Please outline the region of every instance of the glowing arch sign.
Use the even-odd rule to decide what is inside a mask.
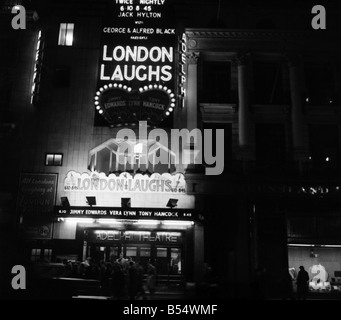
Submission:
[[[170,115],[176,105],[174,91],[176,79],[175,72],[175,46],[177,42],[177,38],[174,26],[173,11],[171,0],[154,1],[138,0],[113,0],[109,5],[102,30],[100,58],[98,70],[98,84],[94,102],[97,110],[107,121],[111,125],[125,125],[142,121],[146,121],[153,125],[157,125]]]
[[[102,87],[96,92],[95,101],[96,108],[110,124],[115,125],[123,123],[125,124],[134,123],[141,121],[146,121],[152,124],[157,124],[159,123],[172,112],[175,106],[175,96],[173,92],[165,86],[154,84],[147,85],[136,90],[120,83],[110,83]]]

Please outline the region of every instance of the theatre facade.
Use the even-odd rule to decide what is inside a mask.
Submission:
[[[180,283],[202,283],[206,264],[211,266],[221,298],[280,297],[283,293],[283,281],[290,271],[294,284],[300,264],[310,272],[310,291],[318,293],[340,292],[341,267],[340,166],[340,50],[334,34],[303,30],[258,29],[257,14],[250,9],[244,22],[233,12],[246,13],[236,4],[222,10],[237,30],[218,25],[209,26],[207,19],[217,15],[211,0],[192,7],[193,1],[155,1],[150,4],[119,4],[105,0],[77,3],[77,13],[72,13],[72,2],[53,3],[53,14],[42,15],[38,21],[32,20],[26,31],[14,35],[25,54],[12,63],[12,76],[16,81],[8,102],[16,127],[6,135],[4,160],[9,170],[1,170],[3,215],[16,218],[15,229],[24,242],[25,256],[29,261],[83,261],[89,257],[95,262],[116,260],[122,255],[142,263],[145,270],[148,262],[154,263],[160,276]],[[278,23],[296,15],[291,12],[278,18]],[[206,137],[203,130],[213,130]]]
[[[56,15],[33,25],[27,32],[31,44],[27,52],[32,51],[32,66],[22,66],[31,79],[31,89],[25,94],[29,108],[26,121],[28,143],[22,146],[28,158],[21,166],[16,207],[20,231],[25,241],[25,255],[28,261],[60,262],[66,260],[80,263],[90,257],[95,263],[115,261],[122,255],[142,264],[145,273],[149,262],[154,264],[160,277],[170,279],[175,283],[182,284],[186,281],[197,281],[202,277],[204,261],[204,231],[201,207],[190,181],[184,173],[192,161],[187,161],[193,152],[187,149],[188,135],[175,142],[171,129],[183,127],[173,126],[182,116],[185,78],[180,86],[178,69],[183,32],[176,29],[172,5],[167,1],[151,6],[120,6],[114,3],[99,2],[91,7],[81,5],[79,17],[72,19],[57,9]],[[137,15],[141,11],[150,15]],[[158,14],[151,18],[154,11]]]

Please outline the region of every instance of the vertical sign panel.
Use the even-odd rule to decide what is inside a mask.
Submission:
[[[153,1],[141,0],[112,0],[107,9],[107,13],[102,30],[101,47],[98,76],[98,90],[95,96],[95,105],[98,112],[111,124],[133,123],[142,120],[148,121],[153,124],[158,124],[172,112],[175,106],[174,85],[176,80],[175,71],[175,56],[176,34],[173,10],[171,0],[157,0]]]
[[[51,216],[55,202],[56,191],[58,175],[56,174],[45,173],[41,174],[37,173],[22,173],[20,177],[17,204],[17,212],[23,221],[23,225],[26,233],[26,238],[45,239],[51,238],[52,225],[49,216]]]

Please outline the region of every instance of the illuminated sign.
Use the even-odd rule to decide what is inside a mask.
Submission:
[[[170,0],[157,1],[137,0],[125,1],[118,0],[112,2],[109,6],[102,30],[100,61],[98,71],[98,88],[95,97],[95,105],[97,110],[107,121],[111,125],[123,124],[127,125],[143,120],[153,125],[157,125],[169,115],[175,106],[174,90],[175,56],[174,48],[176,40],[172,6]],[[129,95],[124,92],[125,88],[129,89]],[[121,92],[115,85],[121,86]],[[105,97],[101,96],[105,90]],[[141,89],[145,92],[142,96]]]
[[[42,40],[42,36],[41,31],[39,31],[38,36],[38,38],[36,47],[36,51],[34,69],[32,82],[31,93],[31,104],[33,104],[34,103],[38,93],[39,93],[40,80],[41,72],[42,60],[43,54],[44,44]]]
[[[71,207],[67,208],[60,206],[56,206],[54,209],[54,214],[63,217],[75,217],[98,218],[105,218],[118,219],[150,219],[163,220],[163,219],[176,221],[181,220],[193,220],[197,219],[197,215],[193,209],[178,209],[140,208],[136,209],[136,208],[123,209],[120,207],[114,207],[110,208],[104,207]]]
[[[179,77],[179,95],[181,100],[181,104],[183,108],[184,106],[184,99],[186,95],[186,90],[187,72],[186,67],[187,63],[187,59],[186,55],[187,51],[187,39],[185,33],[183,33],[181,39],[179,43],[179,51],[180,55],[179,60],[179,70],[180,68]]]
[[[186,182],[183,174],[179,173],[174,174],[164,173],[161,175],[157,173],[152,174],[150,177],[147,175],[137,174],[133,177],[127,172],[122,173],[118,176],[111,174],[107,176],[103,173],[91,172],[93,173],[80,173],[73,171],[69,171],[64,181],[64,191],[73,191],[77,192],[86,191],[111,192],[127,192],[158,193],[175,193],[186,194]]]
[[[42,174],[36,173],[22,173],[20,177],[18,195],[17,210],[19,214],[26,217],[29,216],[33,217],[38,216],[43,216],[52,212],[55,201],[57,182],[58,177],[57,174],[50,174],[46,173]]]
[[[160,85],[152,85],[141,87],[136,91],[125,85],[115,83],[111,83],[100,88],[96,94],[95,101],[96,108],[110,124],[118,124],[123,122],[125,123],[131,121],[137,122],[141,119],[144,119],[151,123],[155,124],[161,122],[164,117],[169,115],[175,106],[175,99],[174,94],[168,87]]]
[[[249,191],[254,192],[259,192],[271,194],[288,194],[302,196],[314,196],[341,195],[341,186],[334,186],[328,185],[322,186],[316,185],[310,186],[312,185],[279,185],[281,184],[275,185],[276,184],[270,185],[263,185],[249,186]]]
[[[100,67],[100,80],[115,81],[131,81],[136,80],[140,82],[148,81],[149,82],[162,82],[166,83],[172,80],[172,65],[174,58],[173,47],[168,48],[155,46],[149,49],[143,46],[125,46],[127,47],[117,46],[110,50],[107,45],[103,45],[103,62]],[[113,64],[105,65],[105,61],[116,62]],[[148,62],[159,63],[156,65],[147,64]],[[113,69],[108,72],[109,67]],[[124,64],[119,64],[119,62],[123,62]]]
[[[182,234],[179,232],[165,232],[161,231],[157,232],[141,231],[130,231],[108,230],[97,230],[87,229],[86,232],[86,237],[87,241],[96,242],[119,242],[130,243],[134,242],[155,243],[182,243]]]

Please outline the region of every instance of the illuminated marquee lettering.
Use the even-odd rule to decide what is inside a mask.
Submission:
[[[174,88],[175,82],[175,54],[176,33],[175,24],[174,7],[171,1],[161,0],[113,0],[109,5],[107,14],[102,26],[101,52],[99,56],[98,75],[98,84],[94,104],[98,112],[111,126],[132,124],[142,120],[154,125],[158,125],[175,110],[177,101]],[[84,180],[84,187],[88,187]]]
[[[101,241],[124,241],[131,242],[129,241],[144,242],[169,242],[174,243],[181,242],[181,233],[177,232],[153,232],[153,233],[145,231],[128,231],[106,230],[95,230],[91,232],[90,237],[94,237],[94,240]]]
[[[164,47],[157,47],[155,46],[150,49],[143,46],[132,46],[134,47],[126,46],[127,47],[120,46],[116,46],[112,51],[112,55],[108,57],[108,46],[104,44],[103,49],[103,61],[123,61],[144,62],[149,59],[153,62],[165,62],[167,61],[171,63],[173,62],[173,48],[171,47],[168,48]]]
[[[179,65],[180,72],[179,73],[179,95],[182,101],[182,107],[184,107],[184,99],[186,95],[186,87],[185,89],[187,78],[187,73],[186,69],[187,59],[186,55],[187,49],[187,39],[185,34],[183,34],[180,42],[180,46],[179,50],[180,54]]]
[[[135,79],[141,82],[148,81],[150,82],[155,81],[160,81],[169,82],[172,78],[172,66],[170,65],[157,66],[147,65],[123,65],[117,64],[113,72],[109,74],[106,68],[106,64],[102,63],[100,69],[100,79],[110,81],[131,81]],[[166,62],[173,63],[173,48],[159,47],[155,46],[149,49],[143,46],[136,46],[130,47],[116,46],[112,51],[110,55],[108,53],[108,45],[103,45],[103,62],[109,61],[122,62],[122,61],[129,62],[143,62],[150,61],[155,63],[160,62],[164,63]]]
[[[165,0],[140,0],[140,4],[149,5],[163,5],[165,2]]]
[[[124,81],[131,81],[135,79],[141,82],[148,80],[150,82],[155,81],[157,82],[161,80],[164,81],[169,81],[172,79],[171,66],[148,66],[142,65],[138,66],[134,65],[130,66],[126,65],[122,67],[118,64],[111,75],[106,75],[105,66],[103,63],[101,66],[101,73],[100,78],[101,80]]]
[[[107,177],[101,174],[99,178],[95,172],[90,175],[86,174],[80,174],[70,170],[65,180],[64,187],[64,191],[94,191],[123,192],[141,192],[172,193],[176,192],[181,193],[185,193],[185,182],[183,177],[181,174],[173,175],[166,174],[162,176],[155,175],[150,178],[145,178],[141,179],[132,177],[124,178],[124,173],[118,177],[112,174]],[[75,212],[72,214],[82,214],[82,212]]]

